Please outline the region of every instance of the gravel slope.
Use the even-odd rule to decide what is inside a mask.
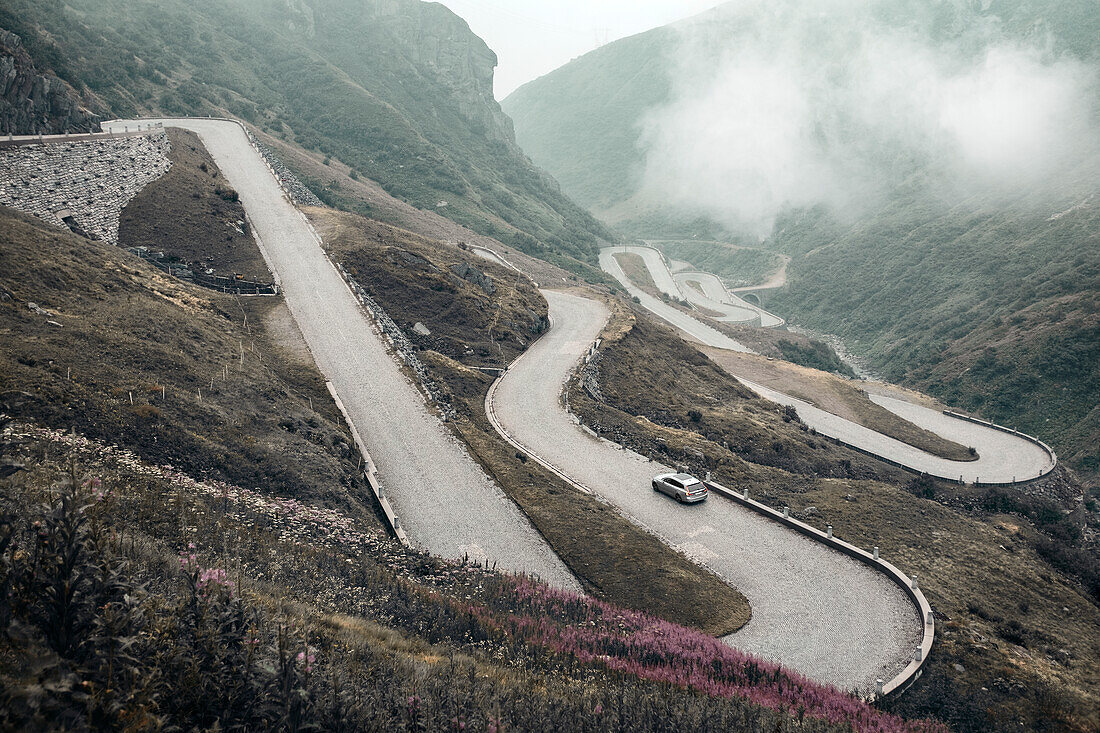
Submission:
[[[905,666],[923,628],[905,593],[882,576],[850,559],[717,496],[696,506],[681,506],[650,489],[651,476],[671,469],[594,437],[575,424],[558,399],[565,379],[606,322],[608,311],[600,302],[546,290],[553,328],[512,365],[497,385],[493,404],[497,419],[518,442],[574,479],[592,488],[637,522],[698,561],[703,562],[745,594],[753,608],[753,620],[726,641],[734,646],[778,661],[822,682],[869,692],[876,678],[890,679]]]
[[[962,445],[974,447],[980,456],[976,461],[960,462],[941,458],[816,407],[804,401],[734,375],[756,393],[775,402],[794,407],[803,421],[818,432],[911,469],[946,479],[988,483],[1008,483],[1042,476],[1054,467],[1048,455],[1041,447],[1024,438],[946,415],[910,402],[871,394],[872,401],[916,425]],[[631,283],[610,253],[615,247],[601,250],[600,263],[604,271],[616,278],[649,310],[693,338],[709,346],[740,351],[751,351],[718,331],[646,294]],[[660,273],[673,277],[660,258],[645,259],[655,279]],[[704,281],[692,274],[676,274],[676,278]],[[700,305],[718,310],[717,305],[700,298]],[[714,283],[709,283],[708,295],[713,293]],[[685,286],[683,290],[690,294],[693,289]]]
[[[462,444],[430,412],[420,392],[408,380],[322,250],[318,238],[302,214],[290,204],[239,126],[230,122],[200,119],[162,120],[197,133],[231,185],[237,189],[269,265],[281,281],[286,301],[322,373],[331,381],[375,461],[385,494],[392,500],[408,536],[420,547],[444,557],[490,558],[506,569],[531,572],[558,586],[579,591],[578,582],[524,516],[472,459]]]

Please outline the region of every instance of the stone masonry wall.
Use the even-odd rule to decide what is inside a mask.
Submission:
[[[0,149],[0,204],[31,214],[53,225],[117,245],[120,211],[147,185],[170,169],[168,136],[162,129],[146,135],[80,142],[59,140]]]
[[[296,176],[281,160],[272,148],[259,140],[251,131],[247,131],[248,136],[272,171],[291,201],[296,204],[310,206],[324,206],[323,202],[307,187]]]

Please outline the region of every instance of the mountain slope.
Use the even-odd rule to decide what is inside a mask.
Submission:
[[[178,6],[143,0],[137,2],[76,0],[67,4],[13,0],[0,9],[0,26],[22,36],[40,68],[49,69],[78,89],[93,91],[110,106],[109,115],[128,116],[148,113],[235,115],[308,149],[318,149],[382,184],[390,193],[525,250],[555,256],[579,270],[577,260],[594,263],[597,238],[612,236],[600,224],[561,194],[554,180],[533,166],[515,144],[510,123],[491,96],[494,53],[444,6],[411,0],[354,2],[347,0],[231,0],[222,3],[205,0]]]
[[[515,91],[502,105],[516,122],[517,138],[536,162],[561,179],[565,191],[625,234],[644,238],[719,239],[790,255],[789,284],[768,305],[795,324],[839,335],[873,370],[987,417],[1039,435],[1076,469],[1100,476],[1100,386],[1097,323],[1100,251],[1100,66],[1095,43],[1100,21],[1095,2],[1037,0],[847,3],[837,0],[816,5],[812,15],[804,2],[734,3],[673,25],[609,44]]]
[[[602,47],[513,92],[501,105],[514,121],[518,144],[540,165],[551,171],[568,194],[590,209],[603,209],[619,200],[622,192],[637,187],[642,165],[637,153],[639,120],[646,110],[666,101],[671,91],[665,55],[676,39],[670,28],[659,28]]]

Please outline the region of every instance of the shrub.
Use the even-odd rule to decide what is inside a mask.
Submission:
[[[239,201],[239,195],[235,190],[221,186],[217,186],[214,193],[224,200],[230,202],[235,202]]]

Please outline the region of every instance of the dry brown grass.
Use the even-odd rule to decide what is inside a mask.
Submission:
[[[352,441],[316,367],[286,358],[279,342],[263,326],[268,312],[281,308],[281,298],[233,298],[170,278],[122,249],[77,237],[4,209],[0,213],[0,281],[16,297],[0,305],[4,325],[0,330],[0,393],[11,412],[63,430],[72,427],[85,434],[131,448],[153,463],[171,462],[197,475],[220,476],[247,487],[266,486],[299,498],[337,505],[369,523],[375,522],[373,506],[362,501],[369,493],[356,471],[356,457],[349,447]],[[59,329],[28,309],[26,300],[58,312]]]
[[[272,280],[267,267],[248,230],[242,205],[237,201],[225,199],[221,193],[233,191],[195,133],[169,127],[167,131],[171,144],[171,168],[166,174],[143,189],[125,208],[120,218],[119,240],[122,247],[146,246],[186,262],[203,260],[220,275],[243,274],[247,279],[264,282]]]

